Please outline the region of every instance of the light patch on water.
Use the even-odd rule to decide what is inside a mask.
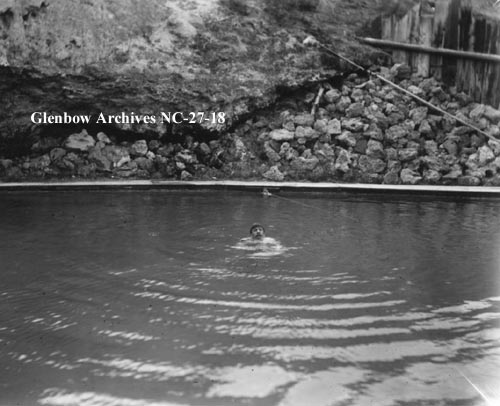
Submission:
[[[362,382],[368,371],[350,367],[348,368],[338,368],[327,371],[321,371],[308,376],[304,379],[289,389],[278,406],[302,406],[306,405],[323,406],[331,406],[344,404],[355,396],[356,391],[349,388],[346,386]]]
[[[159,337],[150,336],[135,332],[114,331],[110,330],[98,330],[98,334],[104,335],[111,338],[117,338],[126,340],[139,341],[148,341],[159,340]]]
[[[281,249],[275,249],[267,251],[254,252],[250,254],[247,255],[247,258],[254,259],[264,259],[271,258],[277,256],[283,255],[287,253],[288,249],[283,248]]]
[[[322,280],[326,280],[326,278],[323,278],[315,276],[296,276],[276,275],[270,275],[270,277],[281,280],[282,281],[290,281],[295,282],[297,281],[302,282],[306,282],[310,281],[314,282]]]
[[[211,398],[216,397],[230,397],[239,398],[244,397],[263,398],[269,396],[279,388],[289,383],[297,381],[301,375],[293,372],[289,372],[278,366],[273,365],[228,367],[219,369],[213,372],[213,378],[220,382],[212,386],[207,393],[207,397]]]
[[[361,406],[394,406],[402,404],[420,404],[426,401],[442,404],[460,401],[466,401],[473,405],[480,405],[484,404],[478,391],[463,377],[466,376],[472,382],[476,383],[478,388],[490,387],[492,383],[496,389],[500,376],[496,373],[489,377],[484,376],[484,371],[498,371],[498,364],[494,365],[487,359],[476,361],[470,365],[450,364],[440,364],[428,362],[415,364],[408,367],[404,374],[389,377],[367,387],[364,394],[354,400],[353,404]],[[499,400],[498,393],[488,393],[490,397]],[[483,374],[477,376],[473,371],[477,369]]]
[[[358,285],[361,284],[365,284],[370,283],[370,281],[364,280],[345,280],[337,283],[344,285],[342,284],[354,284]],[[321,283],[316,283],[319,284]]]
[[[282,255],[293,249],[298,249],[298,247],[287,247],[283,246],[280,242],[266,236],[262,242],[258,242],[250,240],[242,241],[239,242],[235,245],[229,248],[251,252],[246,256],[249,258],[267,258]]]
[[[90,358],[78,359],[77,363],[82,364],[88,364],[100,366],[110,369],[109,371],[93,371],[97,376],[118,377],[122,378],[145,379],[153,381],[166,381],[172,378],[186,377],[204,372],[200,368],[196,368],[188,366],[176,366],[169,363],[163,362],[156,363],[136,361],[129,359],[118,358],[107,360],[101,360]]]
[[[238,318],[237,323],[242,324],[250,324],[260,326],[267,326],[271,327],[276,326],[305,327],[317,327],[367,325],[377,323],[422,320],[434,317],[434,315],[430,313],[407,313],[407,314],[380,316],[361,316],[352,318],[328,320],[329,319],[319,319],[297,318],[291,319],[272,317],[248,318]]]
[[[67,322],[66,318],[61,315],[54,313],[49,314],[50,317],[44,318],[34,318],[30,320],[28,319],[29,322],[43,326],[47,330],[51,331],[55,331],[62,330],[78,324],[75,322]]]
[[[38,401],[41,405],[56,406],[187,406],[182,404],[162,401],[156,401],[145,399],[137,399],[118,397],[109,394],[92,392],[71,392],[66,390],[54,388],[52,389],[45,390]]]
[[[13,360],[24,363],[25,364],[34,363],[43,361],[43,358],[35,351],[34,350],[31,354],[27,354],[15,352],[9,352],[8,354]]]
[[[50,367],[62,370],[72,370],[78,368],[78,366],[76,365],[60,362],[54,360],[44,361],[44,365],[50,366]]]
[[[487,313],[483,313],[476,315],[475,314],[475,318],[482,320],[493,320],[500,319],[500,313],[498,312],[485,312]]]
[[[403,300],[397,300],[381,302],[351,303],[330,304],[314,305],[299,305],[287,304],[269,303],[247,302],[226,301],[205,299],[183,298],[178,298],[177,301],[183,303],[188,303],[200,305],[206,305],[234,307],[249,309],[276,310],[276,309],[291,310],[318,311],[328,311],[336,309],[356,309],[363,308],[384,307],[395,306],[406,302]]]
[[[145,288],[149,288],[155,286],[157,287],[162,286],[167,286],[167,285],[164,281],[160,281],[149,279],[142,279],[133,286],[137,286]]]
[[[411,329],[415,331],[445,330],[451,331],[456,330],[464,329],[468,329],[475,326],[480,323],[476,320],[464,320],[457,318],[436,318],[416,323]]]
[[[433,312],[438,313],[456,313],[463,314],[475,311],[476,310],[482,310],[491,307],[491,303],[486,303],[483,301],[467,301],[461,305],[445,307],[433,310]]]
[[[272,297],[274,300],[283,301],[297,302],[327,300],[350,300],[383,295],[388,295],[391,293],[382,291],[383,292],[343,294],[333,295],[329,294],[319,295],[293,294],[285,295],[273,294]],[[252,293],[242,290],[230,290],[226,291],[201,289],[183,285],[169,285],[169,288],[183,291],[198,292],[204,296],[216,296],[233,297],[257,300],[261,301],[265,300],[270,297],[269,293],[262,294]],[[165,296],[157,292],[152,295],[147,292],[143,292],[140,294],[135,294],[135,296],[152,297],[158,297],[165,298]]]
[[[157,292],[139,292],[131,294],[134,295],[132,296],[145,298],[156,299],[166,301],[172,301],[176,299],[175,297],[169,294],[165,294]]]
[[[347,363],[352,362],[392,362],[406,358],[413,357],[423,357],[441,355],[449,350],[447,347],[423,340],[414,340],[412,341],[393,341],[389,343],[376,343],[356,345],[344,347],[310,346],[273,346],[259,347],[251,351],[261,354],[265,354],[273,356],[273,358],[287,362],[304,361],[309,361],[315,359],[333,359]]]
[[[405,328],[385,328],[349,329],[325,329],[303,328],[266,328],[251,326],[241,326],[237,327],[229,326],[218,326],[215,330],[219,332],[224,332],[232,335],[249,336],[254,338],[277,339],[316,339],[320,340],[329,339],[340,339],[366,337],[387,336],[398,334],[411,334],[412,330]]]
[[[380,291],[382,292],[362,293],[356,293],[340,294],[332,295],[331,297],[332,299],[345,300],[350,300],[368,297],[375,296],[386,295],[390,295],[391,293],[392,292],[384,291]]]
[[[198,267],[191,269],[194,270],[205,272],[223,273],[228,271],[227,269],[221,268],[213,268],[201,267]]]
[[[132,269],[123,271],[110,271],[109,274],[113,276],[118,276],[130,273],[137,272],[137,269],[135,268]]]
[[[468,334],[464,337],[467,341],[471,342],[476,343],[497,342],[496,343],[500,342],[500,328],[486,328],[479,331]]]

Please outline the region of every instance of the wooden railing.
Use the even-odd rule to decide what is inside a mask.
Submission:
[[[382,41],[390,41],[390,43],[376,45],[392,49],[394,62],[407,63],[416,72],[424,77],[433,76],[457,87],[458,91],[463,91],[471,96],[475,101],[489,104],[500,108],[500,11],[489,15],[476,12],[474,8],[474,0],[436,0],[434,8],[428,7],[428,1],[423,0],[402,17],[395,15],[382,18]],[[415,45],[411,48],[397,47],[398,43]],[[491,57],[483,55],[488,53]]]

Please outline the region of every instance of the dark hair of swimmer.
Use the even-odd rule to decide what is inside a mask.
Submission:
[[[252,231],[256,228],[260,227],[264,233],[265,231],[265,230],[263,226],[262,225],[258,223],[254,223],[251,227],[249,233],[252,234]]]

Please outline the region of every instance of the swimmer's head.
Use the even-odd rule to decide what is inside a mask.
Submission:
[[[265,231],[262,225],[256,223],[252,225],[252,226],[250,229],[250,233],[253,239],[260,239],[264,237],[265,235]]]

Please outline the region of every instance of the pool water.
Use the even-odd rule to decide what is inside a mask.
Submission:
[[[371,196],[282,194],[265,199],[257,193],[144,191],[103,192],[1,193],[0,203],[0,405],[158,406],[207,405],[347,406],[456,405],[500,405],[500,200],[469,199],[454,200]],[[257,252],[238,248],[238,242],[256,220],[265,226],[267,235],[281,242],[280,252]]]

